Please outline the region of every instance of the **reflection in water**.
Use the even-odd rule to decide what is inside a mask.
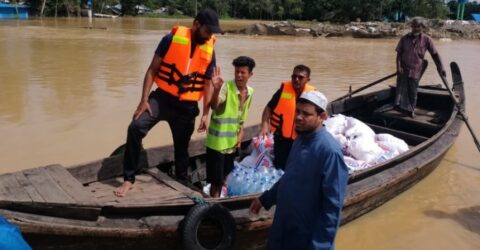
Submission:
[[[175,24],[189,25],[192,20],[138,19],[119,18],[115,20],[95,19],[95,30],[83,29],[88,24],[85,19],[74,18],[70,19],[43,19],[0,22],[0,166],[0,173],[55,163],[70,165],[98,159],[107,155],[125,140],[127,126],[140,98],[143,78],[160,38]],[[478,164],[480,157],[465,127],[456,143],[449,152],[439,168],[409,191],[365,216],[341,228],[336,244],[338,249],[412,249],[464,249],[480,249],[480,238],[476,221],[480,221],[478,213],[480,178]],[[217,60],[225,79],[233,78],[232,60],[239,55],[253,56],[257,63],[250,85],[256,90],[247,124],[258,123],[264,106],[283,80],[288,80],[295,64],[306,64],[312,68],[312,83],[332,99],[346,93],[350,85],[355,89],[395,72],[394,51],[397,40],[357,40],[345,38],[277,37],[227,35],[218,37],[216,48]],[[479,128],[480,116],[474,108],[480,106],[480,93],[478,67],[479,43],[474,41],[435,42],[445,63],[455,60],[460,65],[467,88],[467,111],[473,128]],[[172,143],[167,124],[161,123],[152,130],[145,141],[145,147]],[[422,80],[423,84],[441,82],[431,62]],[[227,29],[247,23],[242,21],[221,24]],[[379,88],[395,83],[392,79],[375,87]],[[193,137],[201,137],[205,135],[195,133]]]

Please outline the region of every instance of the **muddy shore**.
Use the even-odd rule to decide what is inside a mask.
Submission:
[[[327,37],[343,37],[366,38],[398,38],[408,33],[411,29],[409,24],[405,23],[375,22],[353,22],[346,24],[316,23],[284,21],[280,22],[264,23],[260,22],[250,25],[245,28],[234,30],[228,30],[225,32],[230,33],[252,35],[264,35],[273,36],[277,35],[300,36]],[[427,26],[426,33],[432,37],[438,39],[470,39],[475,40],[480,39],[480,24],[472,21],[436,20],[427,20]]]

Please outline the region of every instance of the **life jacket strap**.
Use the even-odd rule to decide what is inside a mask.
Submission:
[[[278,114],[274,112],[272,112],[270,119],[271,126],[275,128],[278,133],[282,133],[282,126],[284,122],[283,114]]]
[[[193,72],[184,76],[177,68],[175,64],[170,64],[165,62],[161,62],[161,65],[169,69],[169,71],[167,71],[160,69],[157,75],[158,78],[166,82],[170,85],[175,85],[178,89],[178,95],[189,91],[193,92],[194,91],[202,91],[204,86],[204,80],[206,76],[203,74],[197,72]],[[175,80],[175,75],[178,76],[178,80]],[[185,87],[185,85],[188,85],[191,84],[191,86]],[[194,86],[196,85],[201,85],[198,87]]]

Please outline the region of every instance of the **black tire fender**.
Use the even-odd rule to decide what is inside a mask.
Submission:
[[[213,249],[220,250],[232,249],[235,237],[236,229],[236,224],[234,219],[228,209],[219,204],[213,204],[205,203],[203,204],[197,204],[191,208],[185,217],[182,223],[181,233],[183,246],[187,250],[206,250],[199,241],[197,234],[201,223],[207,217],[216,221],[221,225],[222,234],[222,238],[219,244]]]
[[[126,149],[126,144],[123,144],[119,146],[110,154],[110,157],[118,155],[120,155],[124,154],[124,153]]]

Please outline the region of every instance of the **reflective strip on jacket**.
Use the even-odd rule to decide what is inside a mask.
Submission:
[[[174,96],[178,96],[180,100],[193,101],[197,101],[202,99],[205,81],[205,75],[208,67],[212,59],[213,53],[213,48],[215,41],[214,35],[203,45],[196,45],[195,50],[192,57],[190,59],[191,51],[191,29],[183,26],[177,26],[172,29],[173,38],[170,46],[162,60],[158,73],[155,77],[155,81],[158,87]]]
[[[281,95],[278,102],[276,106],[273,110],[270,120],[270,126],[272,133],[278,132],[282,137],[290,139],[295,139],[296,133],[294,129],[294,125],[296,104],[296,94],[291,81],[286,82],[281,82],[283,86]],[[307,83],[304,87],[302,93],[306,91],[315,90],[315,87]]]
[[[225,109],[223,113],[219,114],[214,110],[212,113],[208,130],[206,144],[207,147],[218,151],[234,148],[238,140],[238,134],[241,127],[241,121],[246,121],[247,114],[251,101],[253,93],[253,89],[248,86],[248,92],[250,94],[245,101],[245,105],[242,114],[240,111],[240,100],[238,94],[238,90],[234,80],[230,80],[225,83],[227,88],[227,96],[224,105],[225,105]]]

